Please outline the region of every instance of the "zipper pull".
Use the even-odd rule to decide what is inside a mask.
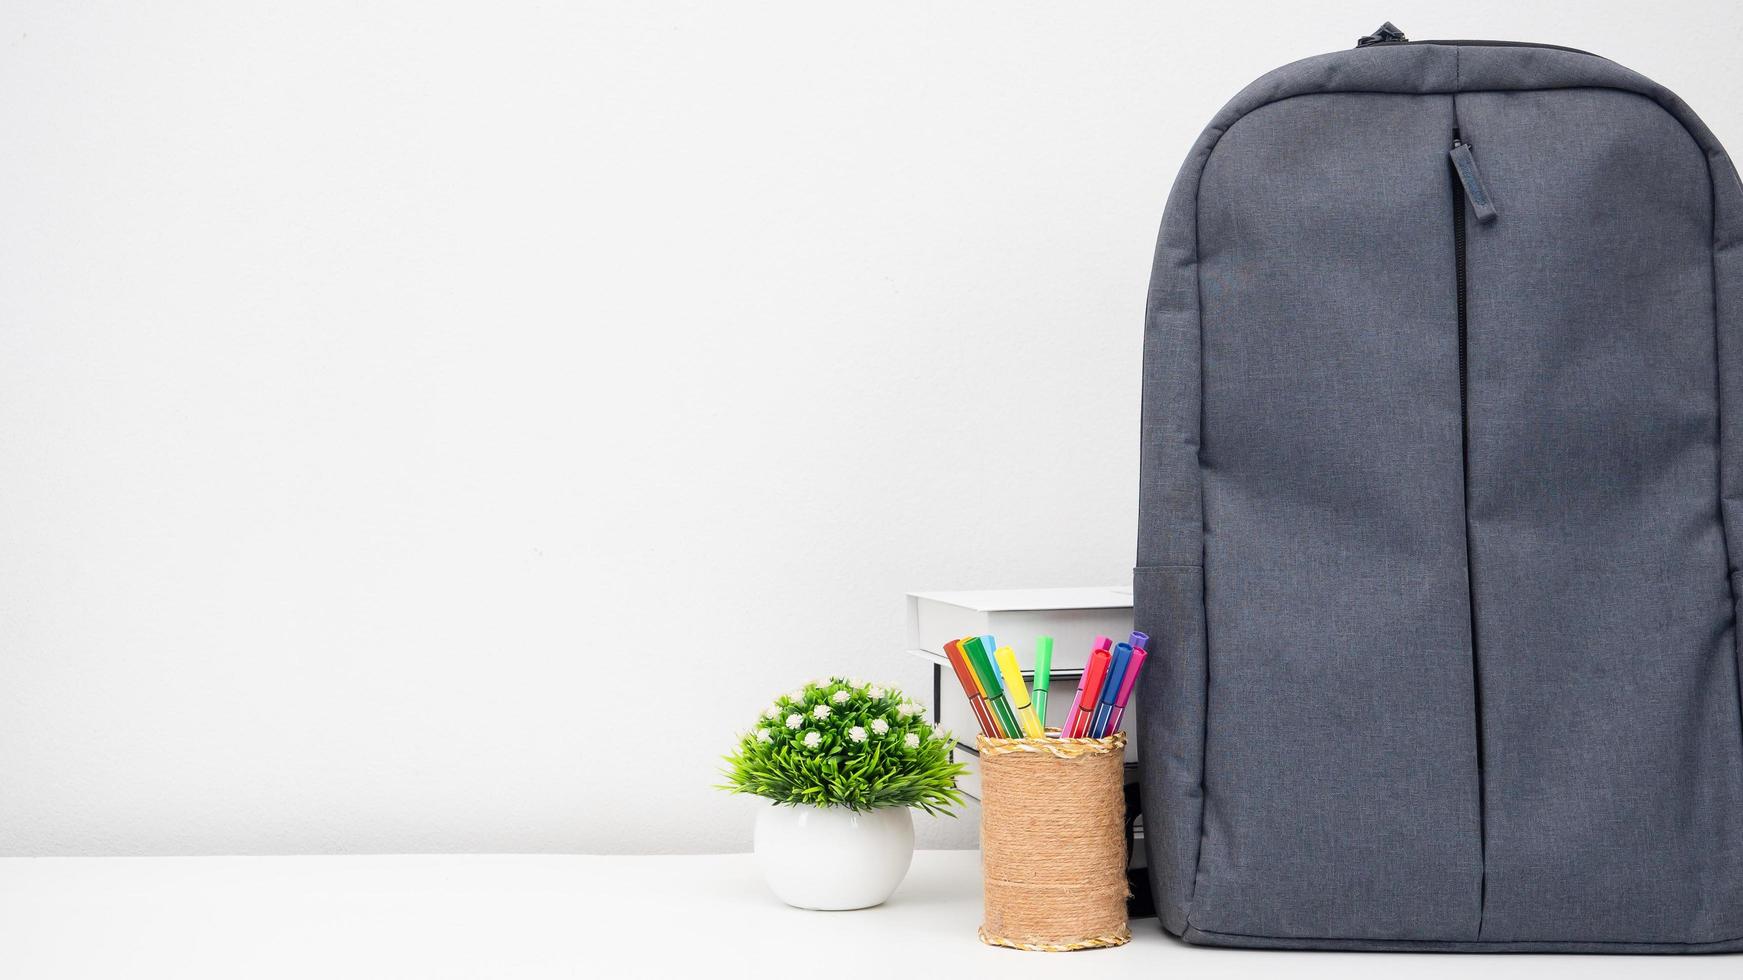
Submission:
[[[1356,43],[1356,47],[1360,48],[1374,44],[1407,42],[1408,39],[1405,34],[1389,21],[1386,21],[1370,35],[1359,38]]]
[[[1463,186],[1466,199],[1470,202],[1475,216],[1480,223],[1491,223],[1498,215],[1493,200],[1484,184],[1471,146],[1455,136],[1449,155],[1454,168]]]

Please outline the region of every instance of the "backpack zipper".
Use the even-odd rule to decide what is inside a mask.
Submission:
[[[1455,127],[1449,165],[1452,171],[1451,188],[1455,274],[1455,296],[1462,463],[1467,532],[1467,576],[1469,576],[1469,460],[1470,454],[1468,392],[1467,232],[1466,203],[1469,196],[1469,186],[1462,177],[1457,161],[1459,150],[1467,148]],[[1473,650],[1475,645],[1475,633],[1473,616]]]
[[[1451,153],[1453,225],[1454,242],[1459,386],[1461,405],[1461,432],[1468,430],[1468,413],[1466,405],[1467,360],[1466,352],[1467,336],[1466,200],[1469,192],[1468,186],[1462,178],[1457,161],[1457,153],[1466,147],[1455,128]],[[1463,436],[1465,458],[1468,464],[1468,433]]]
[[[1390,22],[1386,22],[1372,33],[1358,39],[1355,46],[1359,48],[1394,45],[1415,45],[1419,44],[1451,46],[1503,47],[1538,48],[1580,54],[1595,57],[1602,57],[1585,50],[1559,45],[1529,42],[1494,40],[1448,39],[1433,39],[1413,41]]]
[[[1460,139],[1456,131],[1449,155],[1455,177],[1461,185],[1478,221],[1485,224],[1493,221],[1498,216],[1498,212],[1484,183],[1471,146]]]
[[[1479,843],[1482,865],[1479,889],[1478,933],[1480,937],[1486,910],[1486,795],[1481,671],[1478,643],[1470,526],[1470,422],[1468,376],[1468,298],[1466,201],[1470,199],[1480,221],[1494,220],[1495,212],[1475,166],[1474,157],[1455,125],[1449,158],[1455,270],[1455,297],[1460,413],[1461,463],[1470,640],[1476,763]],[[1483,217],[1474,200],[1479,194],[1488,205],[1488,218]],[[1468,169],[1460,164],[1461,158],[1469,163]]]
[[[1372,33],[1358,39],[1355,45],[1359,48],[1381,43],[1409,43],[1409,38],[1390,21],[1386,21]]]

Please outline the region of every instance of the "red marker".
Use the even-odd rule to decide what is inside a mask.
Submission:
[[[981,733],[990,737],[997,737],[999,729],[994,726],[991,715],[971,669],[960,647],[961,640],[951,640],[945,644],[945,652],[968,698],[972,710],[981,729]]]
[[[1086,675],[1080,675],[1079,683],[1072,702],[1060,727],[1062,737],[1071,737],[1077,714],[1085,696]],[[1111,647],[1111,638],[1104,636],[1096,636],[1093,649],[1097,651],[1108,651]],[[1095,689],[1088,695],[1092,700],[1096,697],[1099,689]]]
[[[1110,661],[1110,652],[1102,647],[1094,651],[1080,680],[1080,684],[1062,735],[1068,738],[1086,737],[1089,725],[1094,712]]]

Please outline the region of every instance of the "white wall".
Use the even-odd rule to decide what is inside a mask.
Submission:
[[[1743,20],[1733,4],[1333,3],[450,3],[10,4],[0,24],[0,854],[477,850],[729,850],[745,848],[755,803],[714,792],[717,760],[768,695],[830,670],[887,678],[925,695],[925,672],[900,653],[904,590],[1125,582],[1133,548],[1140,318],[1153,238],[1173,171],[1202,124],[1246,81],[1279,63],[1348,44],[1389,16],[1417,37],[1520,37],[1596,49],[1678,88],[1734,146],[1743,140]],[[923,843],[972,844],[974,814],[922,824]],[[634,679],[652,672],[672,678],[654,698]]]

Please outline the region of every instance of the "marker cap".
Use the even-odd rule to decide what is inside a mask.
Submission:
[[[1141,648],[1133,650],[1126,666],[1124,674],[1121,680],[1115,702],[1116,707],[1124,707],[1128,701],[1148,652]]]
[[[1122,643],[1115,646],[1104,682],[1100,690],[1098,699],[1101,703],[1111,706],[1116,702],[1118,691],[1123,680],[1132,654],[1131,644]]]
[[[1000,647],[995,654],[996,662],[1002,673],[1007,693],[1014,708],[1020,711],[1031,706],[1022,679],[1019,665],[1014,653],[1009,647]]]
[[[1095,708],[1096,698],[1104,681],[1110,658],[1109,653],[1102,648],[1092,653],[1081,679],[1083,697],[1074,703],[1075,711],[1067,721],[1065,733],[1068,737],[1083,737],[1083,730]]]

